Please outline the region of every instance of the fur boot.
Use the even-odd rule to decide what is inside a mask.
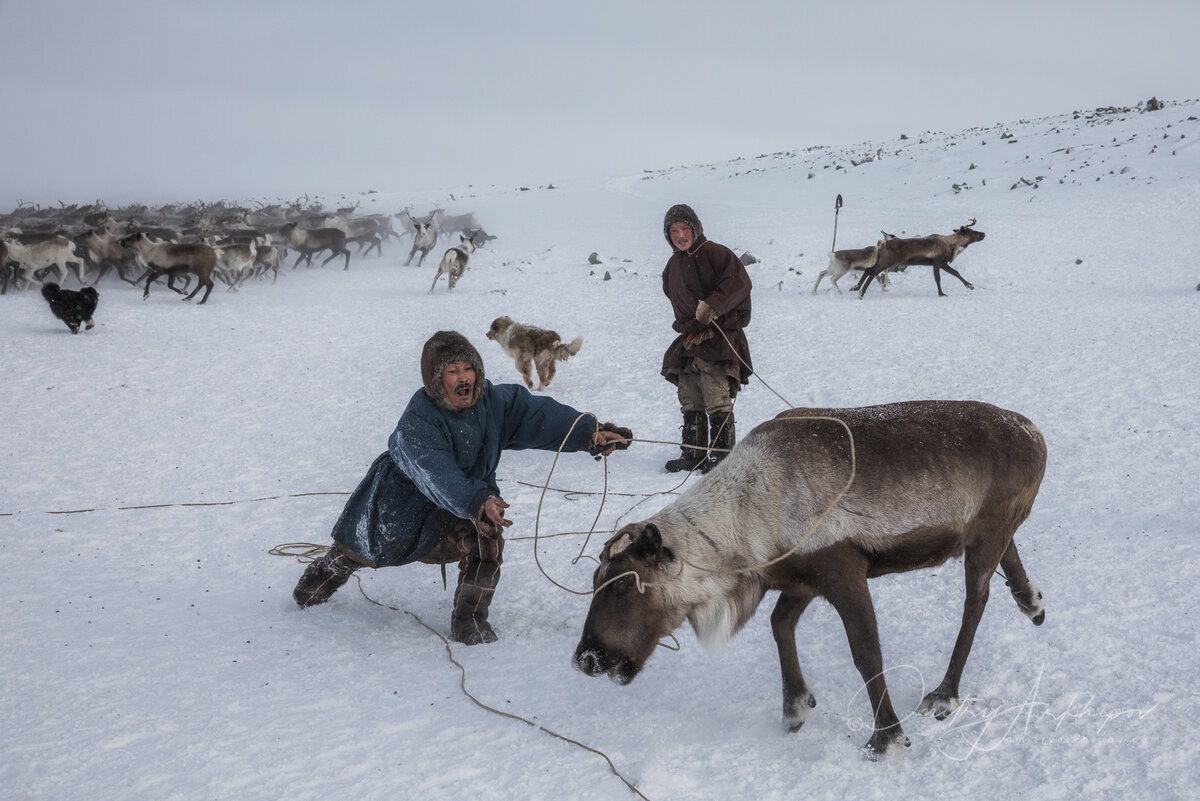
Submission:
[[[488,621],[489,608],[500,576],[504,541],[502,534],[491,524],[482,523],[478,526],[484,531],[475,531],[470,547],[459,563],[459,575],[451,621],[451,639],[469,645],[495,642],[498,638]],[[460,521],[469,526],[468,521]]]
[[[682,440],[681,455],[668,461],[664,466],[668,472],[690,471],[697,467],[704,465],[707,453],[706,448],[708,444],[708,419],[704,412],[683,412],[684,422],[682,429]]]
[[[293,598],[300,607],[305,608],[326,602],[349,578],[361,565],[355,562],[335,543],[322,555],[308,565],[293,592]]]
[[[725,413],[718,413],[709,416],[709,431],[711,435],[711,449],[705,462],[701,469],[701,473],[708,473],[728,455],[728,451],[733,448],[736,441],[734,416],[732,411]]]

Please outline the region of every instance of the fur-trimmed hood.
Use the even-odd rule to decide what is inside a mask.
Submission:
[[[484,366],[480,354],[462,334],[454,331],[439,331],[429,338],[423,348],[421,359],[421,372],[425,392],[439,408],[453,411],[457,410],[450,402],[441,383],[442,373],[448,364],[460,361],[467,362],[475,368],[476,378],[470,406],[476,405],[484,390]]]
[[[683,222],[692,228],[696,246],[704,241],[704,235],[702,225],[694,210],[686,204],[678,204],[671,207],[667,212],[664,218],[663,229],[665,238],[674,251],[678,250],[670,239],[669,230],[672,223]]]

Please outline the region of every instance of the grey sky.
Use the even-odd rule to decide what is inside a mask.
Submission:
[[[656,2],[616,0],[601,3],[354,0],[280,2],[177,0],[0,0],[0,209],[17,203],[158,201],[485,186],[539,185],[818,145],[889,139],[926,130],[951,130],[1101,106],[1200,96],[1200,4],[1180,0],[951,2]]]

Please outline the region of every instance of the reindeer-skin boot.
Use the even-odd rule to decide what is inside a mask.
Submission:
[[[690,471],[703,465],[707,456],[708,434],[708,418],[704,412],[683,412],[683,418],[681,455],[665,463],[664,468],[670,472]]]
[[[736,441],[734,416],[732,411],[725,413],[717,413],[709,416],[708,426],[711,437],[711,449],[706,460],[701,468],[701,472],[707,474],[728,455],[728,451],[732,449]]]
[[[335,543],[323,554],[308,565],[293,592],[293,598],[300,607],[305,608],[326,602],[349,578],[361,565],[354,561]]]
[[[477,536],[470,551],[459,562],[460,569],[451,621],[451,639],[469,645],[494,642],[499,638],[488,622],[489,609],[500,575],[504,538],[498,530]]]

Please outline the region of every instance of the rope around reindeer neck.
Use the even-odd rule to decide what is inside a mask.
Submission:
[[[845,485],[835,496],[796,544],[785,552],[765,562],[738,569],[718,569],[710,568],[681,559],[679,572],[667,580],[674,580],[680,577],[685,566],[713,575],[736,575],[757,572],[784,561],[804,546],[853,485],[857,473],[856,444],[852,430],[844,420],[826,415],[801,415],[786,419],[836,422],[846,430],[850,448],[850,471]],[[662,585],[667,582],[644,582],[635,571],[627,571],[612,577],[590,591],[578,591],[565,586],[549,575],[541,564],[537,547],[540,536],[540,515],[546,493],[563,446],[578,423],[588,412],[576,418],[555,455],[540,497],[534,525],[534,557],[538,568],[551,583],[563,590],[575,595],[594,595],[605,587],[628,575],[632,575],[639,593],[644,593],[646,587]],[[791,409],[797,408],[776,391],[739,355],[723,329],[715,323],[711,323],[721,335],[739,361],[756,376],[763,385]],[[598,511],[579,554],[572,561],[573,566],[582,558],[603,508],[608,486],[607,457],[605,457],[604,494]],[[663,493],[647,494],[624,514],[627,514],[654,495],[673,493],[691,477],[694,467],[676,487]],[[658,442],[631,438],[629,442]],[[710,451],[729,452],[729,449],[709,448]]]

